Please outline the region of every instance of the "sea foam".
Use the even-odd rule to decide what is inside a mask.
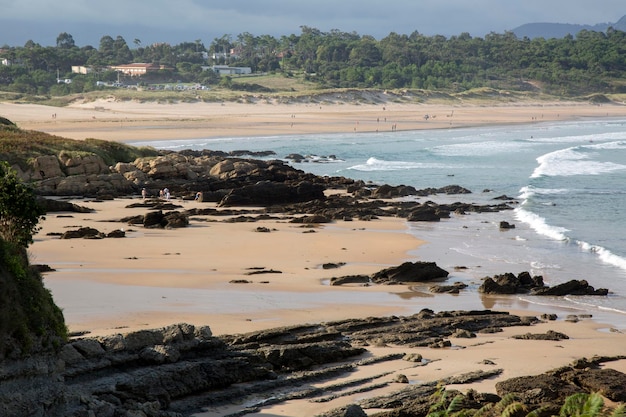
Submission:
[[[375,158],[376,157],[370,157],[365,164],[360,164],[349,167],[350,170],[363,171],[393,171],[417,169],[433,169],[452,168],[452,167],[444,164],[400,161],[387,161]]]
[[[564,176],[587,175],[598,175],[619,170],[626,170],[626,165],[609,162],[604,162],[591,160],[591,155],[583,153],[579,150],[583,149],[579,146],[559,150],[545,154],[537,158],[538,166],[531,175],[531,178],[537,178],[543,176]]]
[[[514,209],[514,217],[518,220],[527,224],[540,235],[546,236],[552,239],[560,241],[565,241],[569,240],[568,236],[565,234],[570,230],[565,228],[556,226],[549,225],[544,218],[536,214],[521,208]]]

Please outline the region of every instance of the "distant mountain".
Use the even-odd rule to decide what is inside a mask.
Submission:
[[[546,39],[553,38],[562,38],[570,34],[574,36],[580,31],[585,30],[600,32],[605,32],[609,27],[626,32],[626,14],[617,23],[601,23],[593,25],[585,25],[554,23],[530,23],[522,25],[511,31],[520,39],[526,37],[531,39],[541,37]]]

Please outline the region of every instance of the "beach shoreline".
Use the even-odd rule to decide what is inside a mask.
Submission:
[[[472,127],[491,125],[523,124],[584,119],[626,117],[626,106],[617,104],[593,104],[566,102],[481,103],[465,105],[386,103],[376,104],[346,103],[321,105],[309,103],[284,104],[208,103],[203,102],[163,104],[151,102],[145,103],[101,99],[93,102],[79,102],[60,108],[31,104],[0,103],[0,114],[14,122],[22,129],[41,131],[58,136],[80,140],[90,138],[126,142],[211,138],[302,135],[328,133],[367,133]]]
[[[213,219],[191,219],[188,228],[165,230],[128,226],[118,220],[130,214],[144,214],[141,210],[126,207],[141,196],[102,201],[77,198],[70,201],[96,210],[85,214],[49,213],[29,250],[32,264],[47,264],[57,271],[44,274],[44,283],[63,310],[70,331],[93,337],[156,328],[182,322],[210,326],[215,335],[236,334],[297,324],[327,322],[352,318],[413,314],[424,308],[442,311],[489,308],[489,298],[482,299],[475,294],[432,295],[425,286],[380,286],[330,287],[326,282],[335,275],[369,274],[419,257],[419,246],[424,243],[408,232],[406,221],[393,217],[369,221],[338,221],[318,227],[312,232],[279,219],[250,223],[228,223]],[[190,104],[122,103],[111,101],[54,109],[44,106],[0,103],[0,114],[24,128],[76,139],[94,138],[124,142],[195,139],[201,137],[238,137],[321,133],[370,132],[397,125],[397,130],[467,127],[492,124],[536,123],[584,118],[594,119],[626,116],[626,106],[564,105],[477,106],[467,107],[392,104],[383,105],[302,105]],[[558,319],[533,326],[532,333],[553,330],[569,334],[571,339],[556,343],[516,341],[509,337],[521,329],[459,342],[465,349],[426,351],[440,366],[419,368],[419,380],[435,379],[489,358],[505,369],[502,379],[544,372],[585,356],[618,354],[626,339],[624,332],[610,330],[611,326],[583,316],[577,323],[566,319],[569,311],[528,305],[506,296],[493,310],[506,310],[512,314],[537,316],[546,312],[558,312]],[[58,239],[57,233],[80,227],[93,227],[104,232],[123,228],[127,237],[120,239]],[[273,415],[315,415],[320,406],[297,402],[264,408]],[[499,378],[457,387],[492,392]],[[210,204],[172,198],[185,209]],[[361,398],[356,395],[327,404],[329,409]],[[280,272],[248,276],[255,267]],[[605,365],[626,372],[626,360]],[[323,269],[325,263],[341,264],[338,269]],[[256,233],[256,226],[268,227],[270,233]],[[371,348],[383,355],[389,350]]]

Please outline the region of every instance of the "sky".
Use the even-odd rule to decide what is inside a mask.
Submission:
[[[77,46],[91,45],[97,47],[102,36],[122,36],[132,49],[135,38],[145,45],[157,42],[176,43],[200,40],[208,47],[215,38],[230,34],[235,40],[238,34],[248,32],[255,36],[270,35],[278,38],[283,35],[300,34],[302,25],[326,32],[334,29],[382,38],[390,33],[409,34],[416,31],[426,36],[441,35],[448,37],[466,32],[475,37],[483,37],[490,32],[503,33],[524,24],[542,22],[580,24],[615,23],[626,14],[626,2],[621,0],[305,0],[58,0],[0,0],[0,45],[23,46],[29,39],[44,46],[54,46],[58,35],[63,32],[71,34]]]

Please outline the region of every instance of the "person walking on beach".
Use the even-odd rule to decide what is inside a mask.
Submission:
[[[163,193],[164,191],[165,199],[169,201],[170,199],[170,192],[168,188],[164,188]]]
[[[141,195],[142,193],[142,198],[145,200],[147,197],[147,192],[146,188],[142,188]]]

